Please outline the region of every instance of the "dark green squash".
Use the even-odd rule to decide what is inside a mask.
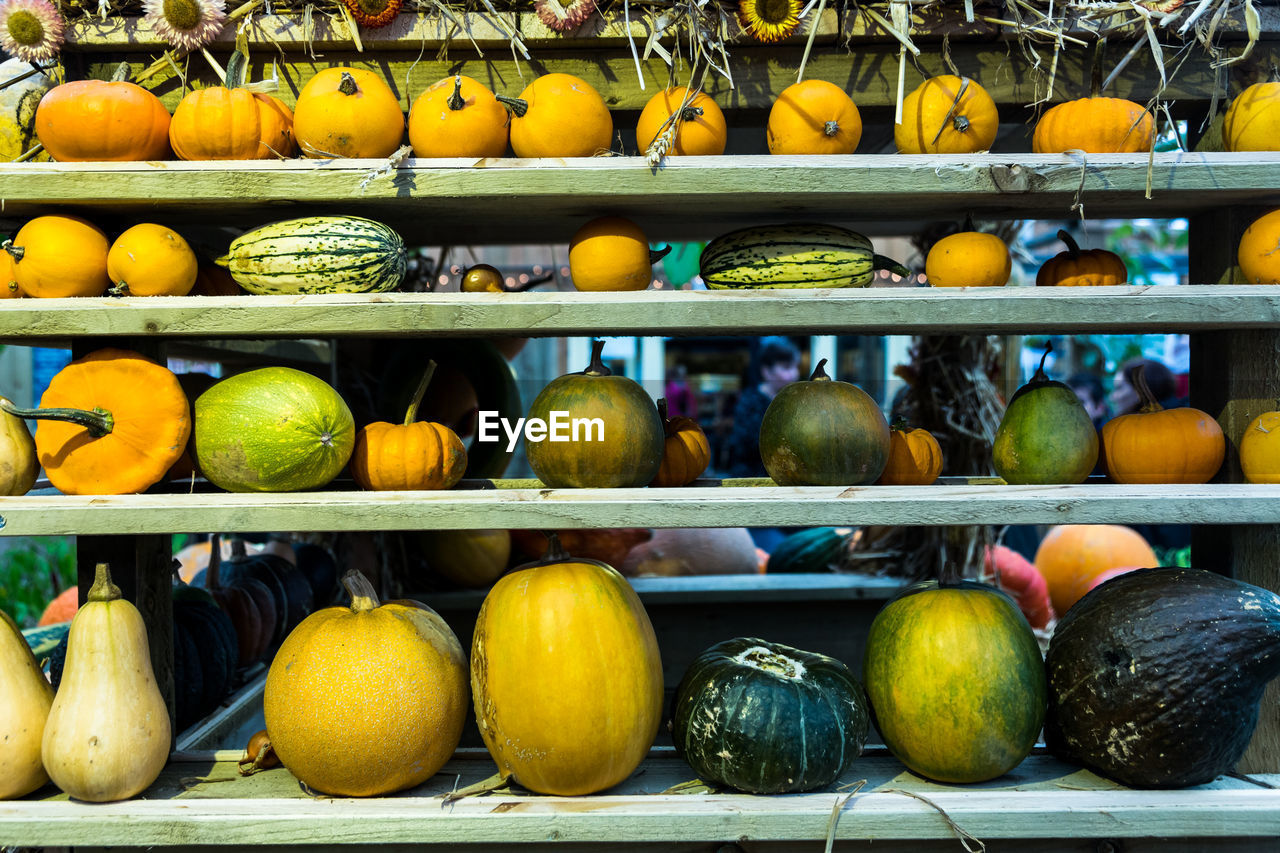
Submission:
[[[200,720],[207,674],[203,665],[201,651],[184,623],[178,622],[176,610],[173,634],[174,666],[174,713],[177,730],[181,732]]]
[[[638,383],[625,377],[612,375],[601,359],[604,341],[596,341],[593,345],[591,364],[582,372],[561,376],[545,386],[532,403],[527,417],[550,423],[553,412],[567,413],[567,419],[599,419],[603,426],[589,432],[590,440],[582,433],[577,441],[525,441],[526,456],[536,476],[550,488],[589,487],[605,488],[646,486],[657,474],[662,461],[665,439],[662,419],[652,398]]]
[[[243,539],[237,539],[232,542],[232,554],[230,559],[221,562],[220,575],[223,583],[231,583],[244,578],[252,578],[266,586],[271,592],[277,615],[277,623],[273,630],[270,652],[274,651],[288,634],[314,609],[314,597],[310,583],[294,564],[280,555],[266,551],[248,555]],[[193,577],[193,585],[200,586],[204,584],[204,572]]]
[[[820,573],[830,571],[832,563],[843,549],[851,532],[850,528],[817,527],[805,529],[787,536],[770,552],[765,571],[770,574],[781,573]]]
[[[794,382],[782,388],[768,406],[761,424],[759,446],[765,469],[777,484],[789,486],[848,486],[874,483],[887,464],[890,442],[890,429],[886,419],[873,399],[856,385],[831,379],[824,371],[824,359],[819,363],[808,381]]]
[[[754,638],[735,638],[709,647],[688,667],[675,692],[672,729],[676,752],[687,761],[701,780],[751,793],[766,794],[806,791],[828,786],[860,755],[868,733],[869,713],[864,690],[847,666],[834,658]]]
[[[1170,788],[1204,784],[1235,768],[1256,728],[1263,689],[1280,674],[1280,594],[1199,569],[1155,568],[1124,573],[1094,588],[1070,608],[1058,624],[1048,649],[1049,709],[1045,726],[1045,741],[1054,755],[1134,788]]]
[[[1099,449],[1097,430],[1074,390],[1064,383],[1049,380],[1043,369],[1045,359],[1052,350],[1050,343],[1031,381],[1017,391],[1010,400],[997,430],[992,449],[994,469],[1008,484],[1072,484],[1084,482],[1097,464]]]
[[[180,729],[209,715],[230,692],[234,683],[238,651],[233,625],[228,616],[215,605],[190,601],[174,601],[175,668],[174,673],[175,686],[188,685],[192,693],[190,703],[184,704],[179,693],[176,709]],[[196,653],[190,669],[185,671],[177,659],[178,643],[188,639]]]

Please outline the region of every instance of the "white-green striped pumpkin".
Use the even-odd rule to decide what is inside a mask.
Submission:
[[[406,272],[407,260],[403,241],[393,229],[379,222],[353,216],[313,216],[272,223],[253,230],[234,240],[227,254],[217,260],[246,291],[257,294],[358,293],[390,291],[400,285]]]
[[[700,258],[700,274],[710,289],[763,288],[813,288],[866,287],[872,280],[875,270],[886,269],[904,277],[911,272],[891,259],[875,254],[868,238],[849,229],[821,224],[788,224],[744,228],[718,237],[704,248]]]

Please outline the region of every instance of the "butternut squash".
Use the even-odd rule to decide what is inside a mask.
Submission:
[[[122,598],[120,590],[112,581],[107,563],[99,563],[86,601],[72,621],[62,679],[47,720],[43,740],[43,761],[51,780],[70,797],[92,802],[106,802],[131,798],[151,785],[164,767],[172,741],[169,715],[153,674],[145,625],[137,607]]]
[[[24,420],[0,410],[0,495],[19,496],[26,494],[35,484],[39,468],[34,440]]]
[[[21,797],[45,785],[49,780],[41,759],[42,738],[53,697],[53,692],[16,624],[4,611],[0,610],[0,695],[5,698],[0,704],[0,800]]]

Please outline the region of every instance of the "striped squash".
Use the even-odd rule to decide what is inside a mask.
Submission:
[[[313,216],[273,223],[250,231],[233,241],[228,254],[217,260],[246,291],[257,294],[350,293],[388,291],[400,286],[406,271],[407,260],[403,241],[393,229],[379,222],[352,216]]]
[[[705,247],[700,258],[700,274],[710,289],[760,288],[813,288],[864,287],[871,283],[875,270],[885,269],[906,277],[912,272],[896,262],[873,252],[871,241],[861,234],[841,227],[819,224],[788,224],[744,228],[716,238]]]

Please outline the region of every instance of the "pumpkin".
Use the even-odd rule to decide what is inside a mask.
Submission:
[[[1280,243],[1280,207],[1255,219],[1244,231],[1238,245],[1237,260],[1244,283],[1249,284],[1280,284],[1280,253],[1275,252]]]
[[[112,81],[83,80],[64,83],[53,88],[42,98],[35,114],[35,130],[40,141],[53,159],[60,162],[165,160],[170,156],[169,136],[170,114],[157,96],[127,80],[129,65],[121,63]]]
[[[710,459],[710,449],[706,435],[697,421],[687,417],[669,418],[665,399],[660,399],[658,403],[659,415],[663,419],[664,437],[664,448],[658,472],[650,484],[655,487],[675,487],[688,485],[698,478],[708,467]]]
[[[536,792],[561,796],[578,796],[604,790],[624,780],[638,767],[655,739],[662,712],[663,674],[656,636],[638,596],[624,577],[609,565],[568,556],[554,537],[544,560],[516,568],[499,579],[488,592],[477,616],[471,654],[471,680],[476,719],[483,739],[501,774]]]
[[[852,384],[833,380],[825,372],[826,359],[822,359],[807,382],[795,382],[782,388],[766,409],[760,428],[760,452],[766,471],[777,484],[789,486],[813,485],[846,486],[872,483],[880,476],[887,462],[890,443],[889,425],[875,401],[865,392]]]
[[[322,70],[312,77],[298,94],[294,110],[294,136],[302,153],[310,158],[387,158],[399,148],[404,135],[405,119],[397,97],[380,76],[370,71],[347,67],[330,67]]]
[[[814,790],[831,784],[861,754],[869,729],[869,709],[864,689],[844,663],[828,656],[754,638],[737,638],[718,643],[705,650],[689,665],[676,688],[672,716],[672,733],[676,753],[688,762],[700,780],[754,794],[776,794]]]
[[[576,76],[563,73],[552,73],[539,76],[515,99],[499,95],[497,99],[511,109],[510,140],[513,151],[518,158],[544,158],[589,157],[609,150],[613,134],[613,121],[605,101],[591,85]]]
[[[994,585],[1011,596],[1033,629],[1045,629],[1055,617],[1048,589],[1048,583],[1035,565],[1017,552],[1003,545],[996,545],[985,548],[983,569],[979,580]]]
[[[1270,81],[1251,85],[1238,94],[1232,101],[1226,113],[1222,129],[1223,142],[1226,151],[1280,151],[1280,82]]]
[[[54,82],[30,63],[17,58],[10,58],[0,63],[0,83],[6,84],[0,91],[0,163],[13,161],[25,154],[36,145],[34,122],[35,112],[42,97],[54,86]],[[9,82],[20,76],[25,79],[15,82]]]
[[[408,119],[408,136],[415,156],[423,158],[500,158],[506,153],[509,136],[509,114],[490,89],[475,79],[460,74],[436,82],[426,89],[412,104]]]
[[[789,86],[780,93],[770,111],[766,125],[767,143],[770,154],[852,154],[856,149],[862,135],[862,124],[857,107],[843,89],[828,81],[809,79]]]
[[[569,253],[570,276],[576,289],[580,291],[619,291],[642,290],[648,288],[653,278],[652,263],[671,251],[669,246],[658,252],[651,252],[645,234],[634,222],[618,216],[607,216],[592,220],[581,227],[572,238]]]
[[[693,156],[714,156],[723,154],[727,143],[727,127],[723,112],[711,97],[700,90],[692,91],[684,87],[669,87],[652,96],[641,111],[636,128],[636,139],[642,154],[655,147],[666,155]],[[667,140],[660,144],[659,139]]]
[[[452,530],[424,531],[420,537],[421,549],[431,573],[459,587],[479,589],[486,589],[501,575],[508,565],[512,548],[511,535],[506,529],[483,529],[479,530]]]
[[[37,623],[38,627],[58,624],[68,622],[73,618],[79,607],[78,586],[72,586],[65,589],[49,602]]]
[[[655,531],[648,528],[587,528],[583,529],[565,529],[554,531],[565,550],[581,558],[624,567],[628,554],[638,545],[648,541],[655,535]],[[520,563],[539,560],[547,552],[550,542],[548,535],[540,531],[516,529],[509,531],[513,550]]]
[[[1061,616],[1083,596],[1092,580],[1103,572],[1122,567],[1153,567],[1158,565],[1158,558],[1146,540],[1132,528],[1116,525],[1059,525],[1050,529],[1037,548],[1034,563],[1047,582],[1054,611]]]
[[[234,279],[228,270],[214,263],[199,263],[196,279],[189,294],[195,296],[232,296],[241,295],[245,292]]]
[[[559,377],[544,387],[530,406],[526,427],[536,419],[546,424],[546,440],[528,441],[525,451],[532,471],[546,485],[553,488],[607,488],[644,486],[651,482],[661,465],[664,446],[662,418],[649,394],[636,381],[612,374],[602,361],[604,341],[595,341],[589,366],[582,372]]]
[[[1073,237],[1064,230],[1058,230],[1058,238],[1067,245],[1067,250],[1056,255],[1044,263],[1037,272],[1036,286],[1117,286],[1127,283],[1127,269],[1123,260],[1115,253],[1103,249],[1081,250]]]
[[[372,490],[439,490],[452,488],[462,477],[467,465],[466,450],[460,438],[450,428],[438,423],[417,421],[418,409],[436,366],[435,361],[430,361],[406,413],[403,424],[393,425],[387,422],[374,422],[363,427],[356,436],[351,459],[351,475],[362,488]]]
[[[670,528],[653,530],[651,537],[632,546],[618,568],[623,575],[629,577],[678,577],[699,575],[754,574],[759,572],[758,559],[753,540],[745,527],[727,528]]]
[[[226,66],[224,85],[191,90],[182,99],[175,110],[169,126],[169,138],[173,151],[179,159],[200,161],[229,160],[282,159],[294,156],[293,113],[283,101],[271,95],[253,92],[244,88],[247,58],[237,49],[232,54]]]
[[[1151,151],[1154,144],[1154,122],[1151,114],[1142,106],[1129,100],[1104,97],[1089,97],[1062,103],[1047,110],[1036,123],[1032,143],[1033,153],[1042,154],[1079,150],[1089,153],[1131,153]]]
[[[0,408],[18,418],[43,420],[35,436],[36,453],[52,485],[65,494],[109,495],[138,493],[161,481],[183,452],[192,428],[188,401],[174,373],[136,352],[109,348],[95,351],[69,364],[54,376],[42,397],[39,409],[19,409],[0,397]]]
[[[36,445],[24,420],[0,409],[0,495],[13,496],[25,495],[35,485],[40,467],[37,458]],[[13,403],[5,398],[0,398],[0,405]]]
[[[837,560],[849,541],[852,532],[850,528],[816,527],[804,529],[786,536],[769,554],[766,567],[767,573],[824,573],[832,570],[832,564]]]
[[[22,290],[17,281],[17,271],[16,262],[12,254],[6,250],[0,252],[0,299],[19,298],[26,295]]]
[[[271,592],[276,617],[267,654],[272,653],[289,633],[315,608],[312,588],[305,575],[284,555],[266,550],[248,553],[245,542],[239,538],[232,540],[229,558],[220,554],[220,578],[224,587],[245,578],[257,580]],[[196,586],[203,585],[205,578],[198,574],[191,583]],[[288,555],[293,557],[293,550],[286,546]]]
[[[345,466],[353,451],[355,427],[351,412],[337,392],[321,379],[290,367],[268,367],[226,378],[197,398],[194,408],[197,465],[208,480],[221,488],[235,492],[299,491],[327,485]]]
[[[890,441],[887,461],[883,471],[876,482],[883,485],[931,485],[936,481],[943,467],[943,457],[941,448],[935,437],[927,430],[907,427],[905,422],[899,421],[890,427]]]
[[[1,246],[14,259],[15,279],[19,288],[25,295],[36,297],[101,296],[111,284],[107,270],[109,242],[102,230],[81,217],[62,215],[48,215],[29,220],[12,239]]]
[[[1140,363],[1130,372],[1129,381],[1137,391],[1142,402],[1139,412],[1117,416],[1102,426],[1102,450],[1108,478],[1114,482],[1125,484],[1200,484],[1209,482],[1222,466],[1226,451],[1226,442],[1222,429],[1214,419],[1204,411],[1189,407],[1163,409],[1149,389]]]
[[[336,560],[331,551],[318,543],[295,542],[291,545],[295,556],[295,564],[300,572],[306,579],[311,587],[314,607],[324,607],[334,603],[342,589]]]
[[[378,796],[413,787],[438,772],[460,743],[468,703],[467,662],[461,645],[451,629],[432,609],[414,602],[380,602],[369,580],[353,569],[342,578],[352,598],[350,607],[331,607],[312,614],[288,636],[272,663],[264,687],[263,710],[268,737],[281,763],[309,788],[337,796]]]
[[[42,742],[43,761],[50,778],[62,791],[79,800],[105,802],[132,798],[156,781],[168,758],[171,736],[170,716],[152,670],[146,626],[136,606],[122,598],[119,588],[112,582],[107,563],[98,563],[87,599],[72,621],[61,682],[48,715]]]
[[[934,243],[926,256],[925,269],[927,283],[933,287],[1006,286],[1012,270],[1011,256],[1007,245],[1000,237],[990,233],[968,230],[946,236]]]
[[[969,783],[993,779],[1013,769],[1030,753],[1040,731],[1046,709],[1046,677],[1039,647],[1028,622],[1008,595],[978,583],[941,584],[932,581],[911,585],[876,614],[867,638],[863,677],[877,726],[889,750],[912,772],[940,782]]]
[[[925,80],[902,100],[902,122],[894,125],[894,136],[897,149],[902,154],[961,154],[988,151],[995,140],[1000,123],[995,102],[984,88],[971,78],[952,75],[939,75]]]
[[[224,580],[220,573],[223,562],[219,534],[214,534],[211,540],[214,546],[207,569],[192,580],[192,585],[204,587],[231,620],[236,635],[238,655],[236,663],[242,668],[250,666],[265,657],[278,638],[284,615],[277,606],[277,596],[261,579],[245,574]]]
[[[15,621],[0,608],[0,694],[6,698],[0,705],[0,801],[23,796],[44,786],[49,780],[41,759],[42,740],[54,693]]]
[[[459,288],[460,292],[488,292],[501,293],[506,292],[502,275],[500,271],[491,265],[485,264],[475,264],[467,269],[460,281]]]
[[[115,240],[107,254],[107,273],[113,284],[112,293],[133,296],[182,296],[188,294],[194,286],[198,270],[198,262],[194,253],[183,237],[168,227],[156,224],[139,224],[128,229]]]
[[[1280,483],[1280,430],[1280,411],[1270,411],[1262,414],[1252,420],[1246,428],[1239,444],[1239,455],[1240,465],[1246,482],[1264,484]]]

